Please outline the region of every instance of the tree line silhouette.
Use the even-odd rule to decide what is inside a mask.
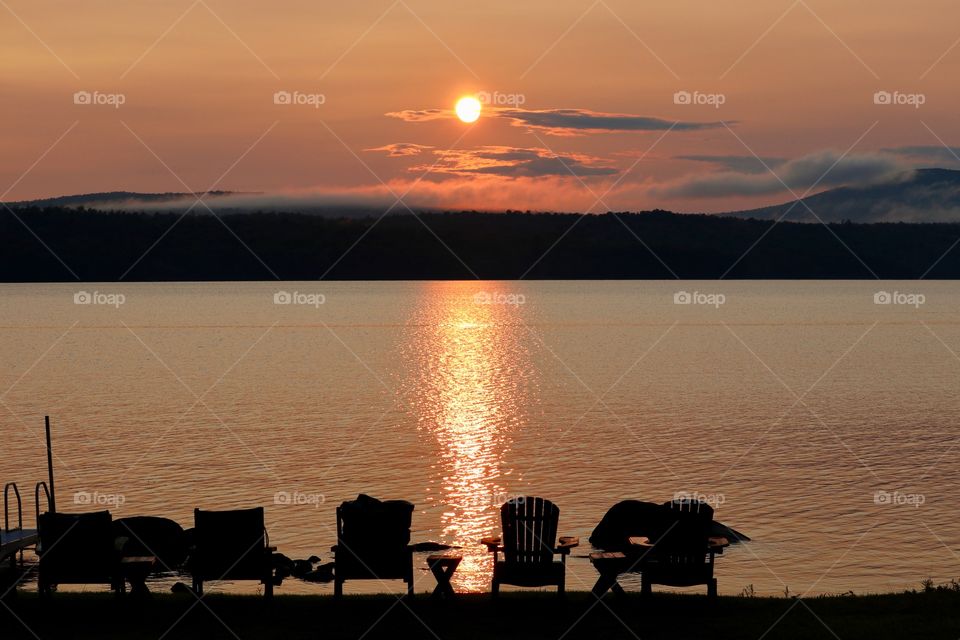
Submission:
[[[360,217],[261,212],[213,214],[111,212],[82,209],[24,207],[0,212],[0,280],[7,282],[104,281],[310,280],[489,279],[711,279],[774,279],[957,278],[960,274],[960,249],[951,250],[960,238],[960,224],[806,224],[671,213],[664,211],[591,215],[509,212],[492,214],[467,211]]]

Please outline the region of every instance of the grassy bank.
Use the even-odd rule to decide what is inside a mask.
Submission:
[[[155,595],[144,601],[117,598],[109,594],[55,594],[50,602],[42,602],[33,594],[20,594],[0,608],[0,638],[201,638],[208,640],[216,638],[423,638],[434,639],[587,638],[594,640],[613,638],[753,638],[813,638],[882,640],[888,638],[957,639],[960,635],[960,593],[943,591],[869,596],[844,596],[804,599],[721,597],[712,605],[702,596],[658,594],[647,600],[632,594],[619,600],[609,596],[600,603],[588,593],[572,593],[562,602],[550,593],[508,593],[493,602],[489,595],[461,596],[452,602],[435,602],[422,595],[403,603],[393,596],[352,596],[338,602],[327,596],[279,596],[271,602],[252,596],[208,595],[200,604],[191,594]]]

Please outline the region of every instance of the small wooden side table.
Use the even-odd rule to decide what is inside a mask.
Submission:
[[[439,598],[451,598],[455,596],[455,592],[451,584],[451,580],[455,572],[462,560],[462,555],[448,554],[428,555],[427,562],[428,566],[437,581],[437,585],[432,593],[432,597]]]

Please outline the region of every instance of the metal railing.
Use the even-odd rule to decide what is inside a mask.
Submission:
[[[21,497],[18,489],[16,483],[10,482],[5,485],[4,490],[4,530],[10,533],[9,510],[10,505],[9,496],[11,488],[16,499],[17,509],[17,527],[15,530],[19,531],[23,529],[22,506]]]
[[[35,508],[36,522],[39,531],[40,515],[40,493],[42,489],[46,499],[49,512],[51,503],[50,492],[46,482],[41,481],[36,484],[35,491]]]

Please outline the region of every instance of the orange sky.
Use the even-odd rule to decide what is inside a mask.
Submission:
[[[816,187],[883,179],[912,166],[960,166],[946,146],[960,145],[955,107],[960,103],[960,6],[954,1],[748,0],[715,3],[687,0],[659,3],[618,0],[539,1],[383,0],[340,3],[299,0],[169,0],[165,1],[1,0],[0,10],[0,105],[3,151],[0,155],[0,193],[5,201],[112,189],[150,192],[219,189],[376,198],[403,194],[410,205],[494,208],[728,210],[784,201],[803,193],[827,173]],[[508,103],[488,108],[475,126],[427,112],[450,110],[459,96],[478,92],[507,96]],[[322,106],[274,104],[276,91],[325,96]],[[76,91],[122,94],[123,105],[73,103]],[[723,104],[676,104],[675,93],[684,91],[703,101]],[[877,90],[901,100],[922,104],[874,104]]]

